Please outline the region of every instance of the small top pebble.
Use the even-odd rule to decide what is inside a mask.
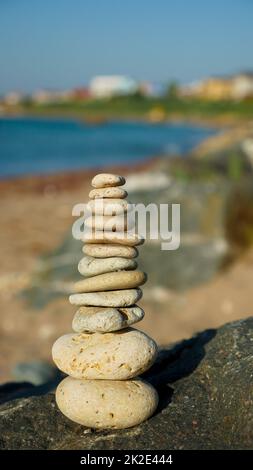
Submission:
[[[121,186],[125,184],[125,178],[121,176],[113,174],[106,173],[102,173],[97,175],[93,178],[91,183],[94,188],[103,188],[110,187]]]

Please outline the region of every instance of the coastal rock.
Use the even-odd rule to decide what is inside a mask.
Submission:
[[[79,273],[85,276],[90,277],[105,273],[126,269],[124,270],[131,270],[137,268],[137,262],[132,259],[128,259],[121,257],[114,257],[102,259],[86,256],[81,259],[78,265],[78,269]]]
[[[102,174],[98,174],[92,179],[91,183],[94,188],[99,188],[114,187],[121,186],[125,184],[125,179],[123,176],[107,173],[100,173]]]
[[[90,191],[89,196],[89,198],[93,199],[110,198],[123,199],[127,197],[128,193],[123,189],[119,187],[110,187],[108,188],[94,189]]]
[[[117,308],[110,307],[106,308],[98,307],[80,307],[76,313],[73,320],[72,325],[73,330],[78,333],[83,332],[110,332],[120,330],[140,321],[144,316],[144,311],[136,305],[131,306],[133,307]]]
[[[117,215],[117,216],[94,215],[90,217],[87,217],[84,223],[85,227],[96,230],[113,231],[118,231],[118,232],[130,230],[135,226],[135,220],[133,216],[131,211],[128,215],[126,214]]]
[[[136,246],[140,245],[144,243],[144,238],[137,234],[129,232],[101,232],[97,231],[93,233],[84,233],[82,237],[82,241],[87,244],[91,243],[95,244],[99,243],[99,244],[103,243],[108,244],[106,243],[113,244],[119,244],[129,246]]]
[[[78,293],[88,293],[95,292],[108,291],[112,291],[122,289],[129,289],[137,287],[144,284],[146,282],[147,276],[143,271],[122,271],[110,272],[102,274],[97,275],[80,281],[74,284],[74,291]]]
[[[87,204],[87,210],[92,213],[94,214],[101,215],[105,215],[112,216],[122,214],[132,210],[133,209],[133,205],[126,200],[124,199],[93,199],[95,200],[90,200]]]
[[[142,373],[151,366],[155,359],[157,352],[157,347],[154,341],[142,332],[131,328],[122,331],[102,334],[98,333],[90,334],[86,333],[78,334],[68,334],[57,339],[52,348],[52,356],[55,363],[59,369],[74,378],[83,379],[127,380]]]
[[[120,429],[134,426],[149,418],[154,412],[158,403],[158,395],[154,388],[149,384],[142,380],[120,381],[96,380],[78,380],[67,376],[58,386],[56,393],[56,401],[59,408],[65,416],[74,421],[88,427],[94,428],[111,429],[115,428]]]
[[[0,405],[0,449],[24,449],[75,450],[79,449],[92,450],[140,450],[144,449],[157,450],[166,449],[171,451],[179,449],[192,450],[251,450],[253,446],[253,430],[252,382],[253,370],[252,354],[253,334],[253,317],[228,324],[216,330],[207,330],[190,339],[161,350],[154,365],[145,375],[145,380],[155,385],[160,397],[158,409],[151,418],[133,429],[97,431],[81,426],[67,419],[59,410],[55,403],[54,393],[47,393],[41,396],[34,396],[39,387],[30,387],[30,397],[18,398]],[[12,399],[5,393],[5,399]]]
[[[69,300],[71,304],[76,305],[94,306],[113,307],[126,307],[134,305],[142,297],[142,293],[141,289],[137,288],[138,289],[132,289],[109,291],[100,292],[84,293],[80,294],[80,293],[70,295]]]
[[[133,247],[115,244],[102,244],[96,243],[98,244],[85,244],[82,249],[85,254],[97,258],[120,257],[122,257],[130,259],[138,257],[138,252],[137,248]]]
[[[153,169],[153,171],[149,171],[145,170],[141,172],[129,174],[126,183],[126,188],[129,193],[141,193],[139,192],[145,193],[150,191],[150,190],[154,191],[166,189],[170,186],[172,179],[168,174],[163,171]]]

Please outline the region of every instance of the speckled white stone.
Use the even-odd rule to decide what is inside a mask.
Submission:
[[[95,200],[90,200],[87,204],[87,211],[98,215],[105,215],[112,216],[122,214],[132,210],[133,209],[133,205],[126,200],[124,199],[93,199]]]
[[[100,274],[112,272],[120,270],[134,270],[137,266],[137,262],[132,259],[128,259],[121,257],[114,257],[101,259],[88,256],[83,257],[78,264],[78,270],[83,276],[90,277],[95,276]]]
[[[115,307],[126,307],[134,305],[142,296],[142,291],[138,288],[136,289],[131,289],[110,291],[72,294],[69,298],[70,303],[74,305],[94,306]]]
[[[95,215],[86,218],[84,222],[85,227],[96,230],[116,231],[120,232],[123,231],[132,230],[135,226],[135,220],[133,216],[133,212],[130,212],[127,217],[127,214],[123,214],[115,216]]]
[[[117,187],[107,187],[109,188],[105,188],[95,189],[91,190],[89,194],[89,198],[94,199],[106,198],[123,199],[127,197],[128,193],[123,188]]]
[[[144,310],[134,304],[132,307],[119,308],[111,307],[80,307],[73,318],[72,327],[74,331],[79,333],[86,332],[98,332],[105,333],[120,330],[138,322],[144,317]]]
[[[82,425],[92,428],[103,428],[115,429],[128,428],[137,425],[149,418],[156,410],[158,403],[158,396],[156,390],[149,384],[140,379],[124,381],[92,380],[79,380],[67,377],[58,385],[56,393],[56,401],[59,408],[63,414],[71,420]]]
[[[138,255],[138,251],[136,247],[127,246],[116,244],[85,244],[82,249],[85,254],[97,258],[120,257],[128,258],[129,259],[136,258]]]
[[[93,292],[110,291],[122,289],[129,289],[137,287],[144,284],[146,281],[147,277],[145,273],[141,271],[126,271],[122,270],[122,271],[111,272],[97,275],[92,277],[87,278],[77,282],[73,285],[75,293],[83,293],[87,292],[89,293]]]
[[[142,332],[133,328],[129,328],[118,332],[108,333],[94,333],[68,334],[57,339],[53,346],[52,351],[53,360],[58,368],[66,374],[78,379],[86,379],[127,380],[142,373],[152,365],[157,355],[157,348],[156,344],[152,339]]]
[[[92,179],[91,184],[94,188],[98,188],[113,187],[121,186],[125,184],[125,179],[123,176],[107,173],[100,173],[102,174],[98,174]]]
[[[129,232],[103,232],[95,231],[93,234],[89,229],[88,233],[84,233],[82,236],[82,241],[87,244],[91,243],[95,244],[97,243],[101,244],[103,243],[119,244],[129,246],[135,246],[140,245],[144,243],[144,239],[137,234]]]

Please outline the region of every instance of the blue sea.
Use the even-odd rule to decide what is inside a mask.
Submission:
[[[91,125],[72,120],[35,118],[0,118],[0,178],[5,178],[27,174],[38,174],[69,170],[75,170],[109,165],[130,164],[160,155],[185,154],[204,139],[217,131],[190,125],[165,123],[155,124],[139,122],[111,122],[95,125]]]

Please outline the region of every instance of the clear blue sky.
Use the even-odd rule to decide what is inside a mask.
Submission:
[[[65,88],[84,84],[95,74],[128,74],[138,79],[148,79],[160,81],[167,81],[175,78],[184,82],[193,80],[211,74],[221,74],[234,72],[243,69],[253,69],[253,0],[247,0],[78,0],[0,0],[0,93],[15,89],[29,91],[42,87]]]

